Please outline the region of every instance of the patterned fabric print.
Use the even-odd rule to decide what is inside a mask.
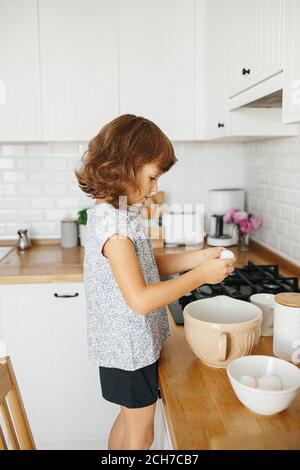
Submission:
[[[105,242],[116,233],[120,233],[131,239],[134,245],[146,285],[161,282],[151,243],[147,236],[146,228],[139,212],[131,210],[125,211],[114,208],[110,203],[100,203],[88,209],[88,214],[84,261],[84,281],[87,309],[87,324],[88,358],[90,362],[99,366],[118,368],[126,370],[135,370],[154,363],[159,357],[162,346],[169,333],[168,319],[165,307],[160,308],[145,315],[137,314],[129,308],[119,288],[111,270],[108,259],[102,254],[102,249]]]

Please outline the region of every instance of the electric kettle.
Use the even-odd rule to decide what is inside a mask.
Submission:
[[[25,250],[30,248],[31,246],[31,241],[27,233],[29,231],[26,229],[21,229],[17,231],[19,238],[17,242],[17,248],[21,250]]]

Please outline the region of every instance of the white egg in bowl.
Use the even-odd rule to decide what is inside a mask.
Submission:
[[[275,357],[267,356],[251,355],[238,358],[232,361],[227,367],[226,371],[232,387],[238,399],[249,409],[253,412],[264,415],[272,415],[281,412],[290,406],[300,389],[300,369],[295,365],[287,361]]]

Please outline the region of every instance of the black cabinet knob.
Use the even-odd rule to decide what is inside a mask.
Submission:
[[[224,128],[224,123],[222,123],[218,122],[218,128],[222,128],[220,127]]]
[[[242,70],[242,74],[245,75],[249,74],[247,75],[249,75],[250,73],[250,69],[243,68]]]

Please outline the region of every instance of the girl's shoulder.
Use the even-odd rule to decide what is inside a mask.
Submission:
[[[93,209],[97,219],[102,218],[107,218],[111,220],[127,220],[128,218],[128,211],[121,210],[117,208],[115,208],[112,204],[105,202],[94,204]]]

